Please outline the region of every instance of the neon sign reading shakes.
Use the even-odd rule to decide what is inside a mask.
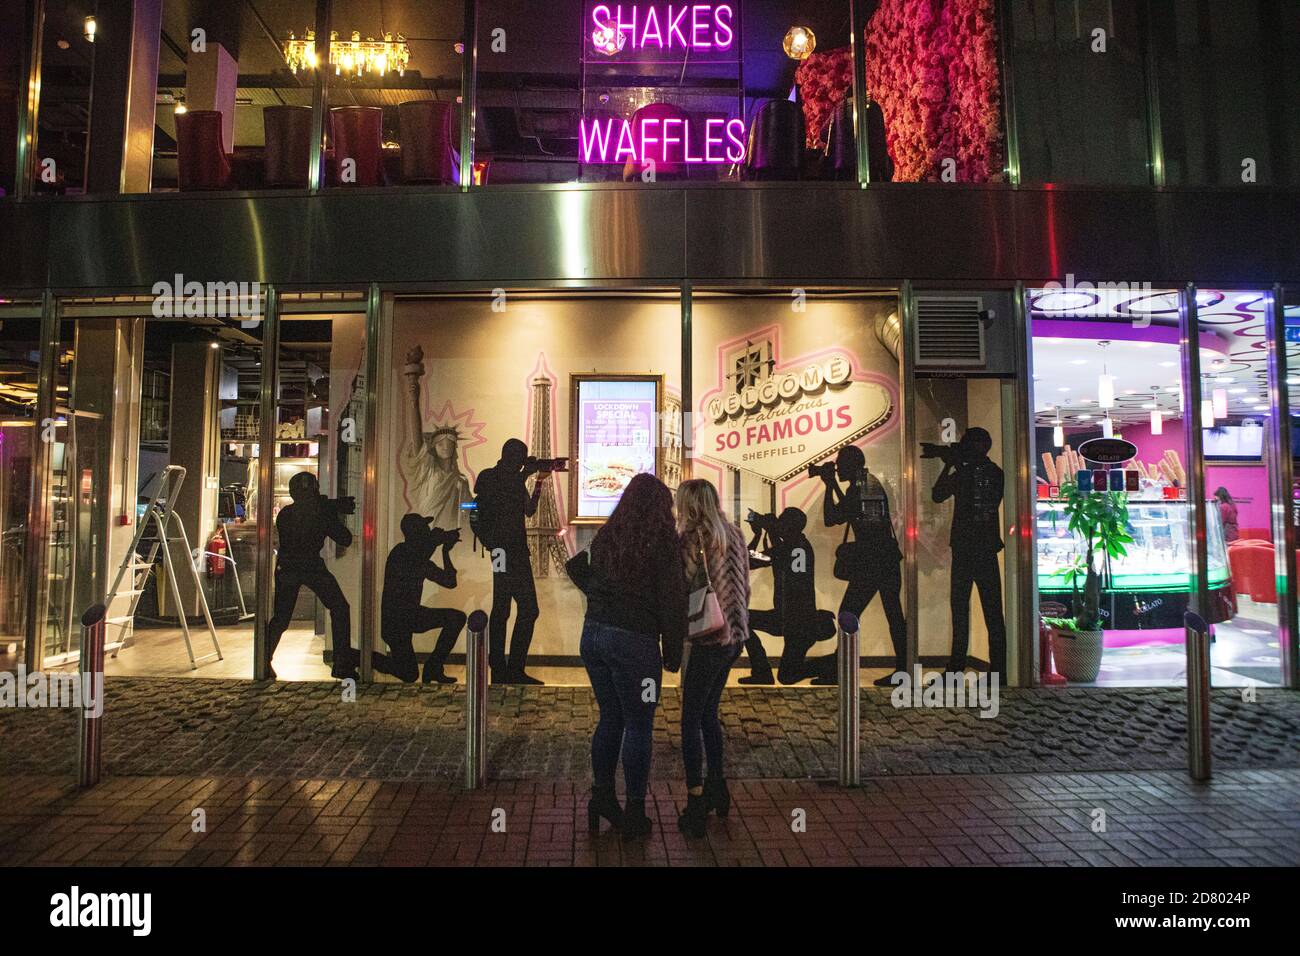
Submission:
[[[637,5],[629,3],[626,18],[624,4],[597,4],[591,10],[592,40],[598,51],[612,56],[626,46],[633,50],[649,48],[695,50],[725,50],[730,48],[734,40],[734,12],[730,4]]]

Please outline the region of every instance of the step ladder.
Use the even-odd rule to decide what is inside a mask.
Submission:
[[[174,506],[186,474],[183,466],[169,465],[164,468],[157,487],[139,523],[137,531],[108,595],[107,606],[111,612],[116,598],[130,596],[130,603],[125,614],[106,618],[106,626],[119,628],[119,639],[107,643],[105,647],[115,658],[132,633],[137,607],[160,548],[192,670],[202,662],[224,659],[196,565],[196,556],[191,547],[182,520],[174,514]],[[212,653],[196,659],[171,552],[173,543],[183,545],[187,565],[214,649]],[[140,557],[139,549],[152,525],[154,532],[146,557]],[[123,586],[129,574],[129,586]]]
[[[239,576],[238,565],[232,556],[233,552],[233,544],[225,524],[219,523],[218,532],[223,540],[226,550],[222,553],[208,549],[201,552],[209,561],[220,561],[228,564],[232,570],[238,604],[237,622],[241,623],[253,619],[254,615],[247,608]],[[218,608],[220,614],[224,609]]]

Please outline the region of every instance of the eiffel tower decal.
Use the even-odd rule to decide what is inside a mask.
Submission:
[[[525,522],[532,566],[536,577],[548,577],[552,563],[558,573],[562,574],[569,556],[560,535],[563,528],[555,495],[556,474],[543,483],[539,505],[534,515]],[[533,390],[531,432],[529,454],[539,458],[552,458],[552,398],[553,380],[545,373],[544,357],[539,362],[539,374],[530,382]]]

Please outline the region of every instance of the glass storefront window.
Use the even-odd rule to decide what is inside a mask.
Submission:
[[[896,295],[820,295],[800,289],[790,292],[739,294],[695,292],[692,305],[693,439],[688,468],[692,477],[709,479],[717,486],[726,513],[744,529],[758,558],[751,579],[751,638],[732,675],[752,683],[835,682],[835,612],[847,610],[861,617],[861,653],[867,666],[892,674],[898,650],[907,653],[900,542],[904,524],[899,443],[900,407],[897,338],[886,331],[898,308]],[[804,565],[812,574],[814,587],[805,593],[786,585]],[[836,560],[846,541],[858,546],[851,561]]]
[[[93,11],[89,5],[75,0],[50,0],[46,5],[42,57],[38,127],[36,131],[33,193],[51,195],[74,195],[84,192],[88,147],[92,73],[94,64]]]
[[[1300,77],[1294,67],[1300,54],[1300,6],[1263,0],[1247,0],[1227,6],[1208,5],[1190,0],[1174,0],[1155,24],[1165,173],[1168,184],[1240,186],[1246,184],[1295,185],[1300,177]]]
[[[659,440],[659,425],[676,420],[682,404],[679,295],[538,294],[499,290],[491,296],[397,299],[392,309],[391,349],[379,384],[391,425],[381,432],[377,567],[381,569],[385,602],[401,602],[406,591],[387,585],[402,563],[410,518],[461,536],[449,554],[457,573],[454,589],[431,581],[424,585],[422,605],[465,614],[497,607],[490,634],[495,677],[516,679],[526,664],[528,676],[554,683],[587,683],[578,658],[584,600],[563,569],[568,557],[588,547],[610,506],[634,473],[653,469],[673,488],[682,477],[681,450]],[[536,513],[526,519],[526,574],[504,573],[522,557],[507,548],[496,558],[477,542],[466,505],[472,504],[480,476],[503,457],[503,447],[511,439],[521,440],[536,458],[566,458],[566,467],[542,482]],[[416,655],[451,654],[464,620],[450,612],[412,633]],[[581,446],[579,437],[599,428],[603,409],[616,405],[640,422],[623,449],[606,447],[594,439]],[[393,646],[380,635],[375,648],[392,656]],[[394,661],[387,669],[401,673],[411,662]],[[494,559],[507,562],[503,572],[494,575]],[[524,481],[530,494],[537,478]]]
[[[223,4],[196,4],[165,0],[163,7],[153,148],[152,189],[161,192],[308,187],[314,75],[299,57],[307,54],[300,46],[314,26],[316,4],[310,0],[298,0],[230,13]]]
[[[0,375],[0,668],[13,669],[21,658],[21,650],[27,638],[26,617],[27,578],[32,562],[28,560],[27,538],[34,450],[39,437],[35,419],[39,375],[40,317],[11,315],[12,304],[0,304],[0,367],[4,368]]]
[[[1021,183],[1072,183],[1106,185],[1142,185],[1150,182],[1146,84],[1140,40],[1142,29],[1139,4],[1099,0],[1070,4],[1043,4],[1025,0],[1014,0],[1006,6],[1012,29],[1011,62],[1007,66],[1015,76],[1015,102]]]

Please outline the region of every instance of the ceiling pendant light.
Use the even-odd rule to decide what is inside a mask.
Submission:
[[[1153,406],[1150,415],[1150,434],[1154,436],[1162,434],[1163,422],[1163,416],[1158,404],[1158,395],[1156,387],[1153,386]]]
[[[1212,401],[1216,418],[1221,419],[1228,417],[1228,395],[1226,390],[1222,388],[1214,388],[1212,394]]]
[[[1201,419],[1203,428],[1212,428],[1215,424],[1215,413],[1214,404],[1211,399],[1204,399],[1202,403]]]
[[[1056,416],[1053,423],[1053,444],[1057,449],[1064,447],[1064,434],[1062,422],[1060,418],[1059,407],[1056,411]]]
[[[1107,409],[1114,407],[1114,378],[1107,373],[1107,368],[1104,357],[1104,351],[1110,343],[1108,340],[1103,340],[1098,343],[1103,351],[1103,372],[1098,379],[1098,404],[1100,408]]]
[[[1108,439],[1114,437],[1113,430],[1113,423],[1108,413],[1102,421],[1102,431],[1103,437]]]

